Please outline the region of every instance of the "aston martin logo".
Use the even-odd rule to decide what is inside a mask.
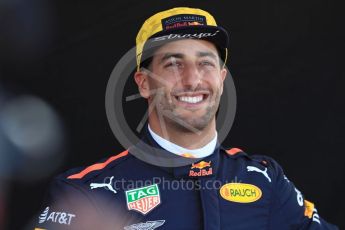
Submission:
[[[155,221],[148,221],[144,223],[133,224],[133,225],[128,226],[124,227],[124,230],[152,230],[157,228],[161,226],[165,223],[165,220],[157,220]]]

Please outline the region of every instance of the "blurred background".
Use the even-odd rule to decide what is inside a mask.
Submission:
[[[54,176],[72,167],[89,165],[102,158],[117,154],[123,150],[111,131],[105,113],[105,90],[110,73],[119,59],[135,45],[136,34],[144,20],[156,12],[176,6],[189,6],[205,9],[214,15],[218,23],[230,31],[230,57],[228,65],[237,89],[237,113],[233,127],[224,145],[241,148],[249,153],[270,155],[283,166],[287,175],[304,194],[307,199],[316,203],[320,216],[345,229],[345,202],[341,195],[345,188],[344,138],[345,96],[344,46],[345,37],[343,31],[344,15],[338,2],[326,0],[284,1],[162,1],[122,1],[0,0],[0,229],[30,229],[30,223],[35,222],[42,209],[42,200],[49,183]],[[127,119],[133,123],[137,122],[137,107],[129,105]],[[135,91],[133,84],[129,84],[129,91]]]

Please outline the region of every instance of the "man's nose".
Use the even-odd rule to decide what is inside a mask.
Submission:
[[[191,87],[189,88],[194,89],[201,83],[202,77],[202,73],[201,75],[200,71],[195,64],[188,64],[190,65],[186,65],[184,69],[182,78],[181,79],[183,85],[186,86]]]

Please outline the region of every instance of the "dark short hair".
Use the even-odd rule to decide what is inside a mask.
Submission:
[[[153,56],[151,56],[147,58],[141,62],[141,65],[140,63],[141,68],[149,69],[151,64],[153,60]]]

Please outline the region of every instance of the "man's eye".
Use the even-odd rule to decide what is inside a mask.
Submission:
[[[200,64],[200,65],[205,66],[215,66],[213,62],[207,61],[202,61]]]
[[[179,67],[182,65],[179,63],[175,62],[171,62],[166,64],[165,63],[164,67]]]

